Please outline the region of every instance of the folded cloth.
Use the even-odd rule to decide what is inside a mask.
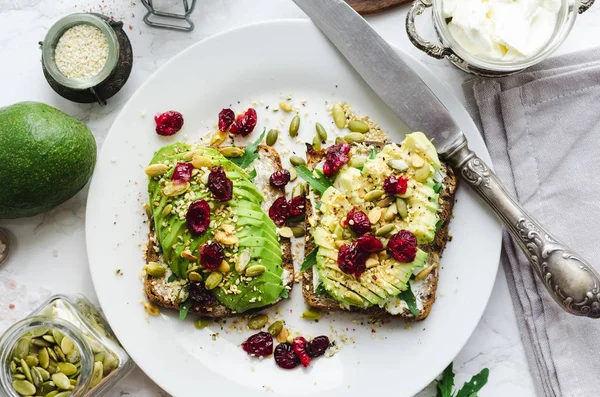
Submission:
[[[497,173],[508,189],[539,222],[550,230],[561,240],[596,266],[600,265],[600,192],[599,173],[600,153],[600,48],[550,59],[517,75],[496,79],[477,78],[466,81],[463,86],[469,110],[485,139]],[[501,261],[504,267],[529,365],[540,396],[592,397],[600,395],[600,320],[577,317],[566,313],[554,302],[518,247],[505,231]]]

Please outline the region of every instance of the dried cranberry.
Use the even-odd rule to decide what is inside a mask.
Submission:
[[[189,298],[192,304],[192,307],[206,307],[210,306],[213,302],[213,298],[209,290],[207,290],[202,282],[193,282],[189,284]]]
[[[172,181],[178,184],[182,184],[186,182],[190,181],[193,168],[193,164],[185,162],[179,162],[175,167],[172,177]]]
[[[182,114],[176,111],[169,111],[164,113],[158,114],[154,117],[156,124],[156,133],[163,136],[170,136],[176,134],[183,126],[184,122]]]
[[[283,226],[288,218],[290,213],[289,212],[289,204],[285,198],[286,197],[278,197],[272,205],[269,210],[269,216],[274,222],[278,226]]]
[[[383,250],[383,245],[380,240],[373,236],[374,235],[366,234],[357,239],[356,242],[358,249],[361,251],[369,253],[374,253]]]
[[[216,199],[217,200],[222,202],[231,200],[232,196],[233,188],[233,182],[227,177],[223,167],[219,166],[212,168],[208,178],[208,188],[213,194]]]
[[[393,194],[405,194],[407,190],[408,184],[408,179],[404,177],[398,177],[391,175],[384,180],[383,186],[384,190],[388,193]]]
[[[348,213],[346,218],[348,225],[353,232],[359,235],[361,235],[371,231],[371,227],[370,222],[367,215],[362,211],[355,207]]]
[[[267,332],[260,332],[256,334],[249,337],[246,341],[242,343],[242,347],[244,351],[251,355],[261,357],[265,357],[273,354],[273,338],[271,334]]]
[[[222,109],[218,117],[218,126],[220,131],[227,131],[230,126],[231,126],[235,119],[235,114],[232,109],[227,108],[229,109]]]
[[[292,343],[293,349],[296,354],[299,358],[301,363],[304,367],[308,367],[311,361],[311,359],[306,350],[307,341],[304,337],[300,336],[293,339]]]
[[[311,358],[315,358],[320,356],[324,354],[330,344],[329,338],[325,335],[316,337],[310,341],[306,345],[306,351]]]
[[[350,244],[345,244],[340,247],[337,260],[338,266],[345,274],[354,274],[358,279],[366,269],[366,260],[369,254],[359,249],[357,243],[354,242]]]
[[[292,369],[300,364],[300,359],[294,351],[292,344],[286,342],[278,345],[275,349],[274,356],[276,364],[280,367],[284,369]]]
[[[327,150],[325,158],[325,162],[323,166],[323,173],[328,177],[333,175],[337,171],[345,164],[350,160],[348,154],[350,150],[350,145],[347,143],[342,143],[340,144],[331,146]]]
[[[210,221],[210,208],[208,204],[205,200],[197,200],[190,204],[186,217],[187,225],[189,230],[191,234],[195,235],[199,235],[204,233],[208,228]]]
[[[271,186],[278,188],[284,187],[285,186],[289,183],[290,179],[290,173],[289,171],[285,169],[280,169],[282,170],[275,171],[270,177],[269,181]]]
[[[407,263],[414,261],[417,250],[417,240],[413,233],[407,230],[402,230],[390,237],[387,246],[387,252],[400,262]]]
[[[216,242],[212,242],[201,247],[200,252],[200,262],[204,268],[210,271],[216,270],[222,262],[224,257],[224,252],[223,248],[220,244]]]
[[[238,115],[236,119],[233,123],[230,128],[230,132],[235,135],[239,135],[246,136],[250,134],[256,126],[257,122],[257,113],[253,108],[249,108],[242,116],[242,114]]]
[[[306,197],[302,195],[300,195],[293,198],[289,201],[289,212],[291,216],[296,216],[301,215],[305,212],[306,206]]]

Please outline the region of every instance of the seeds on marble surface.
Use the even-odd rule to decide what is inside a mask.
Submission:
[[[289,127],[289,133],[290,137],[295,138],[298,134],[299,129],[300,125],[300,117],[297,115],[295,115],[292,120]]]
[[[333,105],[332,111],[332,115],[335,123],[338,128],[344,128],[346,124],[346,115],[341,105],[337,103]]]

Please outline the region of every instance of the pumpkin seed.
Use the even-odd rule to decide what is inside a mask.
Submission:
[[[42,338],[49,343],[53,344],[56,343],[56,342],[53,337],[52,335],[43,335]]]
[[[290,175],[290,182],[292,182],[296,180],[297,178],[297,172],[294,166],[289,169]]]
[[[413,167],[416,168],[421,168],[425,163],[424,159],[418,154],[416,153],[412,153],[411,158],[411,162]]]
[[[209,158],[205,156],[199,155],[197,155],[192,158],[192,164],[194,168],[199,169],[205,167],[210,167],[213,165],[213,161]]]
[[[166,196],[171,197],[178,196],[184,193],[188,190],[190,186],[190,182],[180,183],[175,183],[171,181],[167,181],[164,186],[162,190],[162,193]]]
[[[199,150],[193,150],[185,153],[182,158],[184,161],[188,161],[192,160],[194,156],[199,155],[201,155],[202,152]]]
[[[223,277],[222,273],[218,272],[212,272],[207,278],[205,283],[205,287],[207,290],[211,290],[216,288],[221,282],[223,278]]]
[[[266,144],[269,146],[274,146],[276,143],[278,139],[278,130],[274,129],[272,129],[267,133],[266,140]]]
[[[380,220],[382,213],[381,209],[377,207],[371,209],[368,214],[368,217],[371,224],[375,224]]]
[[[45,397],[56,397],[59,393],[63,393],[65,392],[61,392],[58,390],[54,390],[45,395]]]
[[[46,348],[43,348],[39,350],[38,354],[38,358],[40,366],[44,369],[47,369],[49,364],[49,356],[48,352]]]
[[[55,352],[58,359],[57,361],[64,362],[66,359],[66,357],[64,353],[61,348],[57,345],[56,344],[53,348],[54,352]],[[67,340],[66,336],[63,340],[63,343],[66,338]]]
[[[371,202],[377,200],[382,197],[385,192],[383,190],[375,189],[377,190],[373,190],[365,194],[364,199],[365,202]]]
[[[362,133],[364,133],[369,132],[370,128],[367,124],[359,120],[353,120],[348,123],[348,129],[353,132]]]
[[[358,143],[363,142],[365,141],[365,137],[363,134],[359,133],[349,133],[343,137],[343,140],[348,143]]]
[[[290,331],[286,328],[282,328],[280,332],[278,334],[276,338],[278,341],[278,342],[282,343],[286,342],[289,335],[290,335]]]
[[[229,264],[227,261],[223,260],[219,266],[217,270],[222,273],[226,273],[230,272],[231,269]]]
[[[103,362],[103,361],[105,357],[105,352],[100,352],[95,355],[94,360],[95,361]]]
[[[301,317],[307,320],[314,321],[319,319],[322,317],[322,313],[319,311],[313,308],[308,308],[302,313]]]
[[[306,162],[304,158],[297,156],[291,156],[290,159],[290,163],[295,166],[307,165],[306,164]]]
[[[223,156],[230,158],[240,157],[244,155],[244,150],[238,147],[228,146],[230,147],[225,147],[219,148],[219,150]]]
[[[246,248],[239,254],[237,262],[235,266],[235,270],[240,274],[242,274],[243,273],[251,258],[251,254],[250,249]]]
[[[365,263],[365,267],[369,269],[377,266],[378,264],[379,266],[379,260],[377,254],[373,253],[368,258]]]
[[[159,278],[164,276],[166,272],[166,267],[161,264],[157,262],[151,262],[144,266],[144,269],[148,275]]]
[[[392,197],[388,196],[385,197],[385,198],[377,202],[377,206],[381,208],[386,208],[391,205],[394,201]]]
[[[21,380],[25,380],[26,378],[27,377],[23,374],[17,373],[18,374],[14,374],[13,377],[15,379]]]
[[[326,141],[328,137],[327,131],[325,129],[321,124],[317,122],[315,126],[317,134],[317,135],[321,141]]]
[[[396,216],[398,212],[397,209],[396,205],[390,205],[386,210],[383,217],[385,221],[392,221]]]
[[[293,233],[291,229],[292,228],[285,226],[287,227],[283,227],[279,228],[278,232],[281,237],[287,238],[291,238],[293,237]]]
[[[95,362],[94,365],[92,377],[90,384],[90,388],[92,388],[96,386],[101,382],[103,375],[104,370],[103,367],[103,363],[101,362]]]
[[[292,198],[305,195],[305,192],[306,188],[304,183],[299,183],[295,185],[292,190]]]
[[[159,177],[166,173],[170,168],[168,165],[164,164],[152,164],[147,167],[146,166],[145,172],[148,176],[153,177]]]
[[[292,107],[289,103],[285,102],[280,102],[279,106],[283,111],[288,113],[292,111]]]
[[[358,168],[363,167],[366,162],[369,158],[367,156],[359,155],[355,155],[350,158],[349,164],[351,167]]]
[[[341,144],[346,142],[343,138],[338,136],[337,138],[336,136],[335,143],[336,145]]]
[[[104,360],[103,361],[103,368],[104,372],[109,372],[116,368],[118,365],[118,361],[113,355],[113,354],[107,352],[107,353]]]
[[[58,374],[54,374],[51,376],[52,380],[56,386],[60,389],[65,390],[69,390],[70,386],[70,382],[68,378],[65,374],[61,373],[56,373]]]
[[[264,314],[258,314],[250,317],[250,318],[247,325],[249,329],[253,330],[257,330],[261,329],[265,326],[268,321],[268,315]]]
[[[425,182],[428,178],[430,174],[431,169],[430,165],[426,163],[415,171],[415,179],[419,182]]]
[[[280,320],[279,320],[277,321],[276,321],[268,327],[268,331],[273,337],[277,337],[283,328],[284,322]]]
[[[64,337],[60,344],[62,352],[66,355],[70,353],[75,347],[75,346],[71,339],[67,337]]]
[[[215,240],[223,244],[228,246],[238,244],[239,240],[234,234],[230,234],[225,232],[220,231],[215,234]]]
[[[344,128],[346,125],[346,115],[341,105],[337,103],[333,105],[332,111],[332,115],[335,123],[338,128]]]
[[[322,148],[322,143],[319,137],[315,135],[313,138],[312,143],[313,148],[316,150],[321,150]]]
[[[50,377],[50,376],[49,372],[44,369],[40,367],[35,367],[35,369],[39,372],[41,376],[43,381],[47,381]]]
[[[49,362],[49,365],[47,369],[50,374],[53,374],[58,372],[58,366],[56,360],[52,360],[52,358]],[[48,353],[49,352],[53,350],[48,349]]]
[[[213,320],[209,318],[200,318],[202,319],[198,319],[195,323],[195,327],[198,329],[203,329],[212,323]]]
[[[31,370],[32,383],[37,387],[35,388],[41,388],[43,381],[42,376],[37,367],[32,367]]]
[[[289,127],[289,133],[290,137],[294,138],[298,135],[300,124],[300,117],[297,115],[295,115],[292,120]]]
[[[13,361],[11,361],[10,364],[10,369],[13,374],[16,373],[17,367],[16,368],[16,363]]]
[[[23,396],[31,396],[35,395],[36,391],[36,387],[30,382],[26,380],[15,380],[12,384],[12,385],[16,392]]]
[[[221,131],[217,131],[211,136],[210,145],[211,146],[216,147],[220,145],[226,140],[227,136],[227,132]]]
[[[73,364],[66,362],[60,362],[62,363],[58,363],[58,365],[60,372],[61,372],[67,376],[74,375],[77,371],[77,366],[76,368]]]
[[[197,272],[190,272],[188,275],[188,280],[192,282],[201,282],[202,280],[202,276]]]
[[[290,228],[293,234],[293,236],[297,238],[305,236],[305,230],[303,227],[297,226],[296,227],[292,227]]]
[[[46,395],[46,397],[50,394],[46,394],[49,393],[50,393],[56,390],[56,385],[51,381],[47,381],[43,383],[41,389],[41,393]],[[59,392],[57,391],[56,391],[57,393]]]
[[[248,277],[254,277],[262,275],[266,270],[266,267],[262,265],[252,265],[246,269],[245,274]]]
[[[48,333],[49,332],[49,328],[47,327],[39,327],[30,331],[30,335],[34,338],[40,337]]]
[[[28,365],[23,358],[22,360],[21,358],[21,367],[23,370],[23,372],[27,379],[28,380],[33,383],[32,379],[30,367]]]
[[[171,204],[167,204],[163,209],[161,213],[162,217],[167,217],[171,212],[173,208],[173,205]]]
[[[35,366],[39,364],[39,361],[37,357],[30,355],[25,358],[25,361],[30,368]]]
[[[61,344],[64,337],[64,334],[59,330],[55,328],[53,329],[52,330],[52,334],[57,344]]]
[[[21,359],[25,358],[28,355],[31,342],[32,342],[31,338],[26,336],[27,337],[22,337],[17,343],[14,350],[13,355],[18,358]],[[34,339],[34,341],[36,340],[38,339]]]
[[[425,268],[418,273],[415,277],[415,281],[417,281],[417,282],[424,279],[432,272],[436,265],[434,264]]]
[[[408,211],[407,204],[405,200],[401,198],[397,198],[396,201],[396,205],[398,213],[402,219],[406,219],[408,215]]]
[[[386,225],[385,225],[376,230],[375,235],[379,237],[387,235],[395,229],[395,225],[393,224],[388,224]]]
[[[76,379],[72,379],[71,377],[70,382],[72,386],[75,386],[77,384],[77,380]]]
[[[397,170],[402,171],[406,170],[408,167],[407,163],[404,160],[400,159],[391,159],[389,160],[388,161],[388,165],[392,168]]]
[[[144,310],[149,314],[153,316],[158,316],[160,313],[160,309],[156,306],[153,304],[149,302],[143,302]]]
[[[363,304],[363,300],[359,295],[352,291],[345,291],[343,295],[343,298],[357,305],[362,306]]]
[[[71,393],[70,391],[65,391],[61,392],[55,395],[54,397],[68,397],[72,394]]]
[[[32,344],[35,346],[40,347],[49,347],[50,345],[51,344],[41,338],[37,338],[32,340]]]

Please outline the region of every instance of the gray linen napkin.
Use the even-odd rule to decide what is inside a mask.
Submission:
[[[539,221],[598,268],[600,264],[600,185],[598,179],[600,160],[600,48],[550,59],[520,74],[500,79],[471,79],[463,85],[470,113],[481,131],[488,146],[496,172],[509,190]],[[600,320],[576,317],[565,313],[551,298],[516,245],[505,231],[501,261],[504,267],[529,365],[540,396],[557,397],[591,397],[600,395]]]

